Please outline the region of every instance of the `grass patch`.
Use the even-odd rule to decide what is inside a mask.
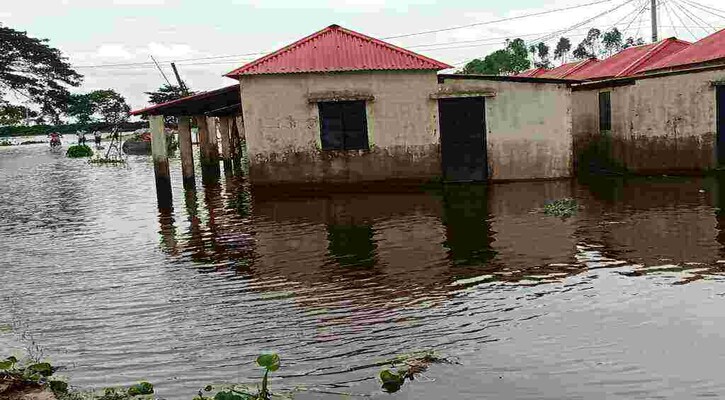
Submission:
[[[94,154],[92,149],[86,145],[75,145],[69,147],[66,153],[66,156],[72,158],[77,158],[90,157]]]

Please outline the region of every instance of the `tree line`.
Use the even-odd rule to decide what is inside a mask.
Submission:
[[[629,37],[625,39],[623,34],[616,28],[603,32],[596,28],[592,28],[578,45],[572,49],[572,41],[566,37],[561,37],[558,41],[552,52],[550,47],[544,42],[529,45],[521,38],[506,40],[504,48],[495,51],[480,59],[470,60],[458,73],[468,74],[509,75],[522,72],[533,67],[552,68],[556,62],[563,64],[571,61],[582,60],[594,57],[604,58],[630,47],[644,44],[644,40],[640,38]]]
[[[24,32],[0,25],[0,126],[16,126],[29,121],[39,125],[52,124],[58,126],[73,120],[78,127],[105,125],[110,126],[122,125],[127,122],[130,108],[123,96],[112,89],[95,90],[88,93],[71,93],[71,89],[79,87],[84,77],[74,69],[60,51],[48,45],[48,40],[30,37]],[[156,104],[182,97],[192,93],[186,89],[171,85],[164,85],[155,92],[147,92],[151,103]],[[27,105],[15,104],[8,100],[11,93],[17,98],[24,98]]]

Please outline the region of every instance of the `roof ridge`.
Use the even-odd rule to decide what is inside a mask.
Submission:
[[[648,50],[642,55],[620,71],[620,72],[615,75],[615,77],[621,77],[627,75],[643,63],[650,59],[659,52],[666,47],[667,44],[671,43],[670,38],[666,38],[655,44]]]
[[[561,77],[566,77],[580,70],[586,65],[591,62],[599,62],[599,60],[595,57],[591,57],[580,61],[571,68],[565,72],[565,74]]]
[[[368,42],[373,45],[392,51],[400,53],[408,57],[429,63],[441,69],[448,69],[453,67],[449,65],[400,47],[346,28],[340,26],[336,24],[332,24],[325,28],[315,32],[307,36],[264,56],[243,65],[224,75],[225,77],[235,78],[241,75],[240,71],[254,67],[282,56],[304,44],[331,32],[337,31],[341,33],[363,41]]]

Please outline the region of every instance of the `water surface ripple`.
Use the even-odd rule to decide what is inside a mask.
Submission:
[[[725,378],[719,371],[725,359],[720,340],[725,330],[724,244],[725,180],[673,178],[446,186],[411,192],[361,193],[295,198],[274,198],[253,192],[242,177],[223,177],[218,184],[198,184],[195,192],[182,191],[179,160],[173,158],[174,210],[157,210],[152,166],[148,157],[131,157],[126,167],[95,166],[48,152],[45,144],[0,148],[0,291],[0,325],[13,325],[16,331],[0,334],[1,353],[23,348],[22,331],[30,334],[74,384],[87,389],[129,384],[144,378],[155,383],[160,397],[186,400],[207,383],[253,381],[261,375],[252,362],[261,351],[277,351],[284,361],[272,387],[289,389],[301,384],[312,390],[298,398],[340,398],[330,392],[385,398],[504,398],[541,399],[682,398],[723,395]],[[375,379],[381,360],[418,349],[433,349],[460,362],[456,365],[435,365],[422,378],[395,395],[382,394]],[[575,216],[563,220],[540,212],[546,201],[573,196],[582,207]]]

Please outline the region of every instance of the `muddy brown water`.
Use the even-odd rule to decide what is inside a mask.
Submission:
[[[273,388],[307,387],[298,398],[340,398],[339,392],[361,397],[402,399],[483,398],[557,399],[684,398],[725,395],[723,335],[725,331],[725,232],[725,183],[712,178],[611,179],[585,183],[570,181],[453,186],[410,193],[352,194],[280,199],[255,197],[241,178],[223,179],[216,185],[197,184],[197,193],[182,192],[179,159],[171,160],[174,211],[157,211],[152,166],[148,157],[130,157],[127,167],[93,166],[49,152],[45,144],[0,148],[0,325],[15,325],[15,331],[0,333],[1,353],[24,348],[20,333],[29,333],[74,385],[85,388],[125,385],[144,379],[155,383],[159,397],[188,400],[207,383],[254,381],[262,374],[252,363],[259,352],[277,351],[283,367],[274,375]],[[382,394],[375,379],[382,359],[419,349],[433,349],[460,364],[432,366],[423,376],[394,395]],[[575,197],[583,208],[574,217],[562,219],[540,213],[546,200]]]

